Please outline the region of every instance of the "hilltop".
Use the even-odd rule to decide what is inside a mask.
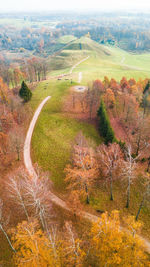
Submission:
[[[48,63],[51,67],[51,71],[50,76],[55,76],[64,73],[69,73],[70,68],[79,61],[88,56],[90,56],[88,61],[84,62],[74,69],[74,77],[77,81],[76,72],[83,72],[83,83],[85,84],[90,80],[99,78],[102,79],[106,76],[117,79],[118,81],[124,76],[128,78],[134,77],[137,81],[140,78],[145,78],[150,76],[150,53],[137,54],[125,51],[115,46],[105,45],[100,44],[94,41],[89,38],[84,36],[78,39],[72,40],[73,39],[72,35],[71,37],[66,36],[63,41],[69,40],[68,43],[52,57],[48,57]],[[69,42],[71,40],[73,41]]]

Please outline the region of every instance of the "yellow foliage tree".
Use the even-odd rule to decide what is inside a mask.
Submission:
[[[61,258],[62,266],[72,267],[82,267],[83,265],[84,258],[86,254],[85,253],[81,247],[82,246],[81,241],[75,234],[73,230],[72,224],[66,221],[65,226],[63,239],[61,242],[60,253],[61,251]]]
[[[104,213],[98,221],[94,223],[91,230],[92,242],[92,250],[97,260],[98,266],[102,267],[105,266],[109,266],[114,267],[118,266],[129,267],[133,266],[135,267],[146,266],[150,266],[150,264],[144,251],[144,246],[143,242],[136,233],[137,228],[141,225],[135,223],[132,216],[126,220],[127,225],[129,225],[129,229],[125,230],[120,227],[120,222],[119,215],[118,211],[113,211],[109,217],[108,213]],[[134,234],[131,230],[131,226],[134,227]]]
[[[8,89],[7,85],[6,85],[1,77],[0,78],[0,99],[3,104],[9,103],[8,102]]]
[[[37,222],[35,219],[34,221],[29,223],[25,221],[21,222],[23,223],[18,224],[17,228],[13,230],[11,230],[12,237],[12,241],[16,252],[14,255],[14,261],[16,265],[16,266],[23,267],[48,267],[46,266],[52,267],[56,266],[57,267],[61,266],[59,261],[59,257],[57,257],[57,251],[56,253],[57,247],[55,250],[49,239],[42,231],[39,227]]]

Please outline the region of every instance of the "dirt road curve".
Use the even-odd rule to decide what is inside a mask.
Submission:
[[[24,163],[27,170],[30,176],[32,177],[37,175],[32,164],[31,155],[31,151],[30,153],[31,147],[31,140],[34,128],[40,113],[43,107],[46,103],[51,97],[52,96],[49,96],[45,98],[38,107],[31,121],[26,137],[24,147]],[[50,194],[51,200],[52,202],[66,210],[71,211],[65,202],[61,199],[51,192]],[[86,212],[82,212],[81,216],[93,222],[96,221],[97,221],[98,218],[99,217]],[[144,242],[148,252],[150,253],[150,242],[142,237],[140,237]]]
[[[33,117],[28,130],[25,141],[24,146],[24,162],[25,166],[28,171],[28,173],[32,176],[36,176],[36,173],[33,167],[31,157],[30,150],[31,144],[31,140],[34,128],[37,120],[42,109],[45,104],[51,97],[49,96],[45,98],[38,107]]]
[[[72,71],[80,64],[88,59],[89,59],[90,56],[87,56],[87,57],[76,63],[71,69],[69,73],[70,74],[72,74]]]
[[[45,98],[38,107],[37,110],[36,110],[31,122],[26,136],[24,147],[24,163],[26,168],[28,172],[31,177],[36,177],[37,175],[32,164],[31,155],[31,140],[34,128],[40,113],[43,107],[46,103],[51,97],[49,96]],[[69,209],[64,201],[51,192],[50,194],[51,198],[51,201],[57,205],[69,211]],[[84,217],[92,221],[98,220],[97,219],[97,217],[92,215],[85,212],[83,212],[83,217]]]
[[[78,83],[81,83],[82,79],[82,72],[79,72],[78,81]]]

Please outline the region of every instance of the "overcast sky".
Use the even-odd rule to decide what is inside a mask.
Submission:
[[[92,10],[98,10],[125,9],[134,9],[134,8],[139,10],[142,9],[150,9],[150,0],[97,0],[0,0],[0,11],[40,11],[47,10],[45,11],[58,10],[74,10],[72,9],[81,10],[89,9]]]

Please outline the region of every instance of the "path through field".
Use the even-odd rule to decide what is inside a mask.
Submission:
[[[135,70],[139,71],[143,71],[141,70],[145,71],[143,70],[145,69],[134,66],[126,64],[124,64],[126,58],[124,57],[122,58],[120,63],[122,64],[120,65],[126,68]]]
[[[31,156],[31,141],[34,128],[41,111],[43,107],[46,103],[51,97],[52,96],[49,96],[45,98],[38,107],[31,121],[26,137],[24,147],[24,163],[26,168],[28,172],[31,177],[37,177],[37,173],[36,173],[32,163]],[[61,199],[51,192],[50,194],[51,200],[52,202],[66,210],[70,210],[67,206],[65,202]],[[91,220],[89,221],[93,221],[97,220],[98,217],[88,213],[84,212],[83,211],[82,216],[85,218]]]
[[[88,59],[89,59],[90,56],[89,56],[85,58],[80,61],[73,66],[70,71],[69,74],[72,74],[73,70],[80,64]],[[81,83],[82,79],[82,72],[79,72],[78,77],[78,83]]]
[[[78,83],[81,83],[82,79],[82,72],[79,72],[78,81]]]
[[[89,56],[85,58],[75,64],[71,69],[69,73],[70,74],[72,74],[73,70],[80,64],[88,59],[90,56]]]
[[[37,177],[37,175],[34,169],[31,158],[31,141],[34,128],[41,111],[43,107],[46,103],[51,97],[52,96],[49,96],[45,98],[38,107],[32,119],[28,129],[25,141],[24,148],[24,163],[26,168],[28,172],[31,177]],[[50,192],[51,201],[62,208],[66,210],[71,212],[70,208],[67,206],[66,202],[61,199],[54,194],[55,193]],[[83,218],[90,220],[92,222],[93,222],[98,220],[98,216],[96,216],[87,212],[83,212],[79,214],[81,214]],[[149,241],[142,237],[140,237],[144,242],[147,250],[150,254],[150,243]]]

